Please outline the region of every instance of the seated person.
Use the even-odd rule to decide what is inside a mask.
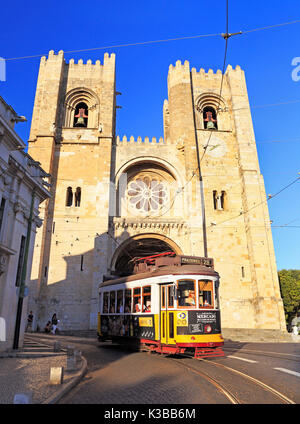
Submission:
[[[151,312],[151,302],[152,301],[148,300],[147,299],[146,304],[144,311],[147,312]]]
[[[195,306],[195,295],[193,291],[191,291],[190,290],[189,295],[186,300],[186,303],[190,306]]]
[[[121,302],[120,301],[117,308],[117,312],[122,314],[123,312],[123,303]]]
[[[51,321],[48,321],[44,329],[45,333],[50,333],[52,326]]]
[[[139,302],[135,304],[135,312],[142,312],[141,298],[139,298],[138,301]]]

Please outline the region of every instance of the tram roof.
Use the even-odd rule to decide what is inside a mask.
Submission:
[[[157,277],[167,275],[175,275],[173,276],[182,275],[201,275],[214,277],[218,277],[219,275],[216,271],[210,268],[205,266],[195,265],[184,265],[178,266],[172,265],[174,266],[167,266],[160,268],[154,268],[150,271],[145,272],[115,279],[105,281],[99,284],[99,288],[113,285],[122,284],[122,283],[145,279],[153,277]]]

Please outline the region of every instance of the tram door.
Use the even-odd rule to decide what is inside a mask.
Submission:
[[[168,344],[176,344],[174,337],[175,337],[175,330],[174,319],[175,321],[174,312],[174,298],[173,283],[169,283],[161,285],[161,301],[160,310],[161,308],[160,315],[161,313],[160,327],[161,343]]]

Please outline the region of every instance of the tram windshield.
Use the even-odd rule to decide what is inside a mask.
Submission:
[[[181,280],[179,281],[178,282],[178,290],[177,294],[178,298],[178,306],[181,307],[189,307],[194,308],[196,307],[195,300],[195,284],[193,280]]]
[[[209,280],[202,280],[200,281],[199,282],[199,307],[213,307],[213,298],[212,294],[213,288],[213,282]]]

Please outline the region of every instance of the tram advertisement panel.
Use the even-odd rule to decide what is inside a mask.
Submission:
[[[210,329],[209,333],[212,334],[221,333],[220,311],[192,311],[178,312],[177,315],[176,325],[177,325],[177,335],[198,334],[205,334],[208,332],[206,330],[209,325]]]

